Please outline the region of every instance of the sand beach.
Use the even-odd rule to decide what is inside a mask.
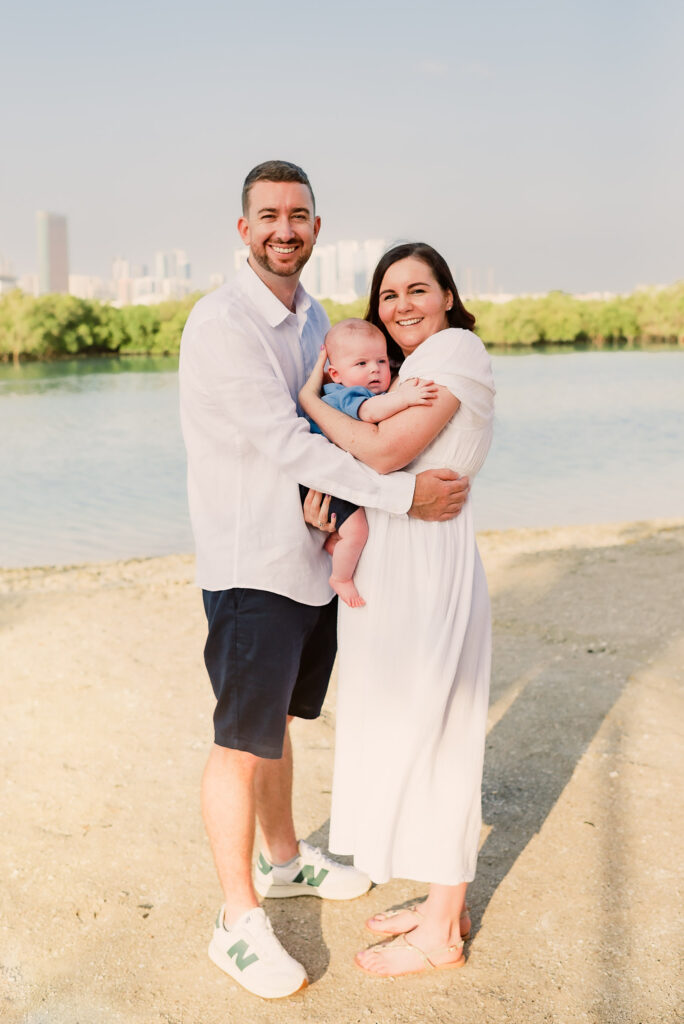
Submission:
[[[214,967],[205,954],[220,895],[199,812],[199,783],[211,735],[212,699],[202,660],[204,617],[189,555],[53,568],[0,570],[1,818],[0,1019],[4,1024],[414,1024],[500,1024],[671,1024],[682,1017],[682,931],[678,884],[683,851],[681,686],[684,661],[684,520],[483,533],[478,537],[494,606],[494,663],[484,785],[484,823],[478,876],[469,893],[474,926],[465,969],[394,981],[369,978],[353,967],[353,953],[373,940],[362,924],[372,912],[402,904],[426,891],[416,883],[396,880],[346,904],[324,903],[311,897],[274,901],[268,908],[278,936],[309,972],[310,988],[290,1000],[271,1003],[250,996]],[[317,723],[295,723],[296,817],[301,837],[326,846],[335,722],[335,684]]]

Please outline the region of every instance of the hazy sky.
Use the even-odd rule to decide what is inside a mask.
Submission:
[[[484,289],[489,267],[501,291],[628,290],[639,284],[684,279],[684,74],[682,58],[684,8],[679,0],[545,0],[529,4],[502,0],[314,3],[279,0],[86,3],[79,0],[5,0],[0,21],[1,136],[0,255],[12,260],[18,273],[36,269],[34,211],[43,208],[68,215],[71,272],[107,275],[114,255],[150,264],[156,249],[185,248],[201,286],[212,270],[231,270],[242,179],[252,165],[275,156],[302,164],[311,177],[323,222],[320,243],[346,238],[424,239],[441,249],[462,281],[467,266]]]

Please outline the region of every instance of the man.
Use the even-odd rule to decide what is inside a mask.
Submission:
[[[314,365],[329,323],[323,310],[299,285],[300,273],[310,256],[321,226],[310,184],[303,170],[285,161],[270,161],[254,168],[245,179],[238,230],[249,251],[248,263],[233,282],[200,299],[191,313],[182,337],[180,364],[181,419],[188,458],[189,504],[197,552],[197,583],[202,586],[208,626],[205,660],[217,701],[214,717],[215,737],[202,781],[203,816],[224,896],[209,949],[212,961],[251,992],[267,998],[292,994],[307,984],[306,970],[281,947],[257,898],[310,894],[333,899],[355,898],[371,886],[368,877],[296,839],[291,807],[292,755],[287,725],[291,717],[316,718],[320,712],[335,654],[336,610],[329,583],[329,559],[322,547],[326,534],[304,523],[297,484],[390,512],[440,520],[459,513],[469,485],[448,470],[413,475],[401,472],[382,477],[310,430],[307,421],[298,415],[297,394]],[[256,817],[260,822],[262,842],[254,881],[251,869]]]

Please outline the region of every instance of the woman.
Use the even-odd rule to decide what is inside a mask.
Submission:
[[[374,975],[395,976],[464,964],[463,937],[471,927],[465,906],[466,886],[474,877],[481,822],[481,783],[491,655],[491,636],[487,585],[476,545],[470,500],[456,519],[434,523],[368,509],[369,539],[357,569],[356,582],[367,603],[363,609],[339,609],[339,685],[330,849],[354,856],[355,864],[380,883],[397,876],[430,883],[428,899],[417,907],[369,919],[370,930],[396,938],[357,954],[356,964]],[[324,358],[299,396],[302,406],[332,441],[380,472],[447,467],[472,478],[482,466],[491,442],[494,388],[489,357],[481,341],[470,331],[475,319],[464,309],[448,266],[436,251],[422,242],[393,247],[381,260],[373,277],[367,318],[385,333],[390,354],[400,364],[398,380],[420,377],[439,385],[433,405],[408,409],[375,426],[351,419],[319,400]]]

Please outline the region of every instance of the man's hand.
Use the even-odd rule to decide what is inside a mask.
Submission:
[[[325,495],[321,492],[309,489],[303,504],[303,509],[305,521],[309,524],[326,533],[333,533],[336,529],[336,516],[334,512],[328,522],[330,498],[330,495]]]
[[[455,517],[460,513],[467,498],[469,490],[469,481],[467,477],[462,477],[447,468],[436,470],[427,470],[417,475],[413,502],[408,512],[412,517],[429,521],[446,521]]]

